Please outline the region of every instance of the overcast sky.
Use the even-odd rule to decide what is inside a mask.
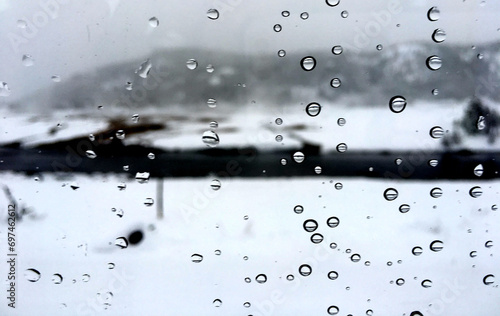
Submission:
[[[50,79],[52,75],[60,75],[62,80],[77,72],[83,72],[111,62],[137,59],[138,65],[153,49],[184,46],[231,50],[247,54],[258,51],[273,53],[282,48],[288,50],[329,49],[337,43],[356,50],[372,49],[377,44],[389,45],[402,42],[429,41],[434,28],[443,28],[447,34],[446,41],[440,45],[463,43],[475,45],[488,41],[500,40],[500,1],[486,0],[395,1],[385,0],[344,0],[336,7],[328,7],[323,0],[281,1],[257,0],[83,0],[78,1],[64,0],[0,0],[0,82],[7,82],[11,90],[10,101],[38,89],[55,84]],[[425,14],[432,5],[438,5],[441,12],[439,21],[430,22]],[[206,15],[207,9],[219,7],[220,17],[216,20],[209,20]],[[21,61],[24,54],[32,55],[35,64],[30,67],[24,66]],[[147,21],[152,17],[157,17],[160,25],[154,29]],[[273,26],[278,23],[284,27],[280,33],[273,32]],[[301,12],[309,12],[309,17],[306,21],[300,18]],[[289,10],[291,15],[285,18],[280,15],[283,10]],[[350,14],[346,19],[340,16],[344,9]],[[23,19],[28,25],[24,29],[18,21]],[[0,97],[0,102],[5,101],[6,97]]]

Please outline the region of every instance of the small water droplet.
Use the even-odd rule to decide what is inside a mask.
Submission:
[[[336,190],[341,190],[343,188],[343,184],[339,182],[337,184],[336,182],[334,186]]]
[[[340,223],[340,221],[338,217],[331,217],[327,219],[327,222],[326,222],[329,227],[332,228],[338,227]]]
[[[275,138],[276,142],[282,142],[283,140],[283,136],[281,135],[277,135]]]
[[[148,182],[150,177],[150,173],[148,172],[137,172],[135,178],[137,182],[143,184]]]
[[[332,52],[334,55],[338,55],[342,54],[343,50],[342,46],[338,45],[332,47]]]
[[[328,278],[331,280],[336,280],[338,277],[338,273],[335,271],[330,271],[328,274]]]
[[[11,93],[11,91],[6,82],[0,82],[0,96],[5,97],[9,96]]]
[[[430,193],[431,197],[436,198],[437,198],[441,197],[443,193],[441,188],[437,187],[436,187],[432,189],[431,189]]]
[[[262,284],[266,282],[267,280],[267,276],[264,274],[260,274],[258,275],[257,275],[255,279],[257,283]]]
[[[474,169],[474,175],[478,177],[481,177],[482,176],[484,171],[483,166],[482,164],[478,164]]]
[[[300,14],[300,18],[304,20],[308,19],[309,17],[309,16],[308,12],[303,12]]]
[[[297,205],[294,207],[294,211],[297,215],[298,214],[304,213],[303,212],[304,209],[302,205]]]
[[[442,59],[439,57],[435,55],[428,57],[426,61],[426,64],[429,69],[435,71],[440,69],[442,65]]]
[[[191,261],[194,263],[198,263],[202,262],[203,258],[203,256],[199,254],[193,254],[191,257]]]
[[[297,163],[301,163],[305,160],[305,156],[302,152],[298,151],[293,154],[293,160]]]
[[[133,114],[131,118],[133,123],[138,123],[139,119],[139,114]]]
[[[490,248],[493,247],[493,241],[490,240],[486,242],[485,245],[486,248]]]
[[[273,26],[273,30],[276,32],[280,32],[282,30],[282,26],[280,24],[276,24]]]
[[[437,159],[432,159],[428,161],[429,166],[434,167],[436,167],[438,164],[439,163]]]
[[[314,172],[319,175],[320,174],[322,173],[322,168],[321,166],[317,166],[314,168]]]
[[[109,268],[107,269],[114,269],[115,268],[115,264],[113,263],[108,263],[107,267]]]
[[[403,278],[399,278],[396,280],[396,284],[399,286],[400,286],[404,285],[405,281]]]
[[[341,85],[341,80],[338,78],[333,78],[330,83],[331,87],[335,88],[339,88]]]
[[[220,142],[219,136],[214,131],[208,130],[210,131],[205,131],[202,136],[202,141],[209,147],[216,147]]]
[[[90,275],[88,274],[83,274],[82,277],[82,281],[84,282],[88,282],[90,279]]]
[[[125,89],[129,91],[133,90],[133,83],[128,81],[127,83],[126,81],[125,88]]]
[[[316,234],[312,234],[310,239],[312,243],[317,244],[321,243],[324,239],[323,235],[322,235],[318,233],[314,233]]]
[[[61,284],[63,282],[63,278],[61,274],[55,273],[57,274],[53,274],[52,278],[52,282],[55,284]]]
[[[221,183],[218,179],[214,179],[213,181],[212,179],[211,185],[210,183],[211,188],[215,191],[219,190],[221,187]]]
[[[470,255],[471,258],[477,257],[477,251],[471,251],[469,255]]]
[[[249,302],[244,302],[243,305],[246,309],[247,308],[251,307],[251,303]]]
[[[286,164],[287,166],[287,159],[283,158],[280,160],[281,165],[285,166]]]
[[[469,191],[470,196],[474,198],[477,198],[481,196],[483,192],[482,191],[481,187],[477,186],[473,186]]]
[[[432,281],[427,279],[426,279],[421,282],[421,286],[425,288],[429,288],[432,287]]]
[[[218,122],[214,121],[212,121],[209,123],[209,127],[212,129],[217,129],[218,127]]]
[[[215,70],[214,66],[212,64],[208,64],[206,67],[206,71],[209,73],[213,73]]]
[[[41,273],[37,270],[33,268],[30,268],[25,271],[24,275],[27,280],[31,282],[37,282],[41,277]]]
[[[214,253],[215,255],[220,256],[221,254],[221,250],[215,250]]]
[[[440,9],[439,11],[438,7],[434,6],[429,9],[427,13],[427,16],[430,21],[435,21],[439,20],[440,16]]]
[[[276,118],[275,123],[277,125],[282,125],[283,121],[281,118]]]
[[[316,220],[312,219],[307,219],[309,220],[304,221],[303,226],[304,230],[308,232],[313,232],[318,228],[318,224]]]
[[[379,52],[380,51],[383,49],[383,45],[379,44],[376,46],[376,48]]]
[[[154,205],[154,200],[151,198],[146,198],[144,202],[144,205],[148,207],[152,207],[150,206]]]
[[[495,278],[493,274],[490,274],[486,275],[483,279],[483,283],[486,285],[490,285],[494,284],[495,280]]]
[[[143,62],[135,72],[137,74],[142,78],[146,79],[147,78],[152,67],[152,62],[151,64],[150,59],[147,59],[147,60]]]
[[[58,75],[52,75],[51,78],[52,81],[55,82],[61,82],[61,77]]]
[[[486,124],[485,117],[483,116],[479,116],[477,123],[477,129],[480,130],[484,130],[486,128]]]
[[[116,135],[116,138],[121,140],[125,139],[125,132],[122,130],[118,130],[115,135]]]
[[[290,16],[290,12],[288,11],[282,11],[281,14],[283,17],[289,17]]]
[[[304,276],[308,276],[312,273],[312,269],[310,265],[306,264],[302,264],[299,268],[298,270],[300,275]]]
[[[390,109],[391,111],[395,113],[399,113],[403,112],[407,104],[407,103],[406,99],[402,96],[400,96],[399,95],[391,98],[389,103]]]
[[[286,279],[289,281],[293,281],[294,279],[294,275],[290,274],[288,275],[287,275]]]
[[[383,196],[384,194],[384,198],[388,201],[392,201],[395,200],[398,196],[398,191],[396,189],[392,188],[389,188],[385,190]]]
[[[337,152],[341,153],[345,153],[346,152],[348,148],[346,144],[345,143],[341,143],[336,146],[336,148]]]
[[[86,156],[91,159],[95,159],[97,157],[96,153],[92,150],[87,150],[86,152]]]
[[[244,279],[246,283],[251,283],[251,279],[248,277],[247,277]]]
[[[431,91],[432,95],[437,96],[439,94],[439,90],[436,88]]]
[[[434,240],[436,241],[431,242],[430,246],[430,250],[435,251],[433,252],[438,252],[442,250],[443,248],[443,242],[439,240]]]
[[[186,63],[186,67],[190,70],[195,70],[198,66],[198,62],[194,59],[189,59]]]
[[[312,117],[315,117],[319,115],[321,111],[321,106],[319,103],[313,102],[307,105],[305,110],[308,115]]]
[[[151,17],[149,20],[149,25],[154,28],[158,27],[159,25],[159,20],[155,17]]]
[[[349,16],[349,12],[346,10],[345,10],[341,12],[341,17],[343,18],[347,18]]]
[[[34,60],[32,56],[27,54],[22,56],[22,62],[23,66],[28,67],[33,66],[34,64]]]
[[[332,249],[336,249],[337,248],[337,244],[333,242],[331,243],[330,244],[330,248]]]
[[[214,307],[220,307],[222,305],[222,301],[219,299],[215,299],[213,302]]]
[[[120,247],[118,248],[124,249],[128,247],[128,240],[124,237],[119,237],[115,239],[115,246]]]
[[[423,252],[423,251],[422,247],[417,246],[412,249],[412,254],[416,256],[420,256]]]
[[[434,42],[439,43],[443,42],[446,38],[446,33],[443,29],[439,29],[439,28],[435,30],[432,35],[432,38]]]
[[[212,8],[207,11],[207,17],[211,20],[215,20],[219,18],[219,11],[215,9]]]
[[[444,136],[444,132],[443,128],[439,126],[432,127],[429,133],[431,137],[435,139],[439,139],[443,137]]]
[[[277,54],[278,54],[279,58],[280,56],[281,58],[286,56],[286,51],[282,49],[280,50],[279,50]]]
[[[346,119],[344,118],[339,118],[337,121],[338,126],[342,126],[341,127],[345,125],[346,123]]]
[[[307,57],[302,58],[300,64],[303,70],[308,71],[312,71],[316,66],[316,60],[314,57],[310,56],[305,56]]]
[[[339,312],[339,308],[336,306],[329,306],[327,310],[328,314],[331,315],[337,315]]]
[[[351,257],[351,261],[356,263],[360,261],[361,260],[361,256],[358,254],[353,254]]]
[[[478,55],[476,56],[478,60],[482,60],[484,57],[485,56],[481,53],[478,53],[480,54],[476,54]]]

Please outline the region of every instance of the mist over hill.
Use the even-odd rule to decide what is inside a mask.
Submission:
[[[469,99],[475,96],[500,101],[499,87],[500,83],[500,43],[485,44],[480,47],[462,46],[446,46],[442,44],[412,43],[386,47],[381,50],[372,49],[357,53],[345,46],[341,55],[334,55],[331,51],[289,52],[282,58],[276,52],[259,55],[219,51],[205,51],[201,49],[172,49],[157,51],[141,59],[120,63],[115,63],[67,78],[48,89],[27,97],[10,106],[20,108],[80,108],[106,106],[133,108],[147,105],[160,106],[179,105],[188,106],[205,104],[209,98],[231,103],[236,107],[254,101],[271,105],[307,102],[314,100],[338,100],[342,97],[356,96],[361,105],[375,105],[386,104],[393,95],[403,95],[409,100]],[[314,56],[317,65],[312,71],[304,71],[299,64],[305,56]],[[442,68],[432,71],[426,65],[426,60],[434,54],[442,59]],[[190,59],[196,60],[197,69],[188,69],[186,62]],[[341,87],[333,88],[330,83],[333,78],[341,79]],[[438,96],[431,93],[432,89],[439,89]],[[213,65],[213,73],[206,68]]]

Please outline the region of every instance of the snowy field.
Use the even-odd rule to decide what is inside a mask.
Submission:
[[[339,315],[407,315],[418,310],[424,315],[497,315],[500,308],[499,214],[494,205],[500,204],[499,181],[405,181],[331,178],[321,177],[278,179],[221,179],[221,189],[214,191],[211,187],[212,178],[185,179],[165,179],[163,192],[164,218],[157,219],[157,178],[145,183],[119,176],[96,174],[91,176],[46,174],[37,178],[2,172],[0,185],[7,185],[18,202],[18,208],[27,207],[32,211],[16,224],[17,270],[17,307],[14,313],[7,309],[5,295],[0,306],[0,315],[246,315],[328,315],[329,306],[338,306]],[[8,199],[0,193],[1,216],[0,229],[1,262],[0,273],[4,281],[9,269],[6,262],[7,214]],[[145,233],[141,242],[123,249],[115,245],[116,238],[127,237],[136,229]],[[319,226],[314,233],[308,232],[302,226],[307,219],[315,219]],[[383,198],[386,188],[397,188],[398,196],[393,202]],[[299,266],[308,264],[313,272],[308,276],[300,275]],[[481,186],[482,195],[474,198],[468,193],[473,186]],[[315,245],[310,239],[313,233],[323,234],[323,241]],[[430,244],[437,240],[443,242],[441,251],[431,251]],[[341,221],[337,227],[329,227],[326,220],[335,216]],[[442,188],[442,196],[434,199],[429,192],[436,187]],[[401,204],[408,204],[410,209],[406,214],[398,211]],[[263,284],[256,281],[258,274],[265,274],[267,279]],[[204,257],[198,264],[192,261],[193,253]],[[421,255],[412,255],[412,248],[422,247]],[[304,206],[301,215],[293,212],[296,205]],[[329,271],[336,271],[339,277],[331,281]],[[354,254],[360,254],[359,262],[352,262]],[[40,279],[32,273],[28,269],[40,271]],[[146,205],[149,197],[155,200],[153,206]],[[335,183],[342,183],[343,189],[335,189]],[[117,188],[126,183],[126,190]],[[354,126],[355,119],[347,119]]]

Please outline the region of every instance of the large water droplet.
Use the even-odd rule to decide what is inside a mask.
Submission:
[[[404,285],[405,281],[403,278],[399,278],[396,280],[396,284],[399,286],[400,286]]]
[[[491,285],[495,282],[495,278],[493,274],[490,274],[486,275],[483,279],[483,283],[486,285]]]
[[[477,257],[477,251],[471,251],[469,255],[470,255],[471,258],[473,258]]]
[[[444,136],[444,132],[443,128],[439,126],[432,127],[429,133],[432,138],[437,139],[442,138]]]
[[[152,67],[152,62],[151,64],[150,59],[147,59],[147,60],[143,62],[135,72],[137,74],[142,78],[147,78]]]
[[[120,247],[118,248],[124,249],[128,247],[128,240],[124,237],[119,237],[115,239],[115,246]]]
[[[438,7],[434,6],[429,9],[427,13],[427,16],[430,21],[435,21],[439,20],[440,16],[440,9],[439,11]]]
[[[401,206],[400,204],[399,211],[402,213],[406,213],[410,211],[410,206],[407,204],[402,204]]]
[[[329,315],[337,315],[339,312],[339,308],[336,306],[332,306],[328,307],[327,311]]]
[[[302,59],[300,63],[300,64],[303,70],[308,71],[312,71],[316,66],[316,61],[314,57],[310,56],[307,56],[303,58]]]
[[[339,276],[337,272],[335,271],[330,271],[328,274],[328,278],[331,280],[336,280],[338,277]]]
[[[332,52],[334,55],[338,55],[342,54],[343,50],[342,46],[338,45],[332,47]]]
[[[41,274],[38,270],[31,268],[29,269],[27,269],[24,273],[25,278],[29,281],[32,282],[36,282],[41,278]]]
[[[351,261],[356,263],[360,261],[361,260],[361,256],[358,254],[353,254],[351,257]]]
[[[493,241],[490,240],[486,242],[485,245],[486,248],[490,248],[493,247]]]
[[[405,108],[407,104],[407,103],[406,99],[402,96],[395,96],[391,98],[389,103],[390,109],[392,112],[397,113],[402,113]]]
[[[209,73],[213,73],[215,70],[214,66],[212,64],[208,64],[206,67],[206,71]]]
[[[203,256],[199,254],[194,254],[192,255],[191,256],[191,261],[194,263],[198,263],[202,262],[203,258]]]
[[[425,288],[429,288],[432,287],[432,281],[427,279],[426,279],[421,282],[421,286]]]
[[[339,118],[337,121],[338,126],[342,126],[341,127],[345,125],[346,123],[346,119],[344,118]]]
[[[300,14],[300,18],[304,20],[308,19],[309,17],[309,16],[308,12],[303,12]]]
[[[146,183],[148,182],[150,177],[150,173],[148,172],[137,172],[135,178],[137,182],[143,184],[141,183]]]
[[[316,233],[310,236],[312,237],[310,239],[312,243],[317,244],[321,243],[324,239],[323,235],[319,234],[320,233]]]
[[[293,154],[293,158],[296,163],[301,163],[305,160],[305,156],[302,152],[298,151]]]
[[[443,42],[446,38],[446,33],[443,29],[439,29],[439,28],[435,30],[432,35],[432,38],[434,42],[439,43]]]
[[[198,64],[196,60],[194,59],[189,59],[186,63],[186,67],[190,70],[195,70],[198,66]]]
[[[32,56],[27,54],[22,56],[22,64],[27,67],[35,65],[34,64],[34,60]]]
[[[346,152],[348,148],[346,144],[345,143],[341,143],[336,146],[336,148],[337,152],[341,153],[345,153]]]
[[[412,254],[416,256],[420,256],[423,252],[423,251],[422,247],[417,246],[412,249]]]
[[[6,82],[0,82],[0,96],[5,97],[9,96],[11,93],[11,91]]]
[[[152,198],[146,198],[144,202],[144,205],[148,207],[152,207],[150,206],[154,205],[154,199]]]
[[[267,280],[267,276],[264,274],[260,274],[258,275],[257,275],[255,279],[257,283],[262,284],[266,282]]]
[[[290,16],[290,12],[288,11],[282,11],[281,15],[284,17],[289,17]]]
[[[273,26],[273,30],[276,32],[280,32],[282,30],[282,26],[280,24],[276,24]]]
[[[220,140],[218,134],[213,131],[209,130],[210,131],[205,131],[202,136],[202,141],[209,147],[216,147],[220,142]]]
[[[154,28],[158,27],[159,25],[159,20],[155,17],[151,17],[149,20],[149,25]]]
[[[299,268],[298,270],[300,275],[304,276],[308,276],[312,273],[312,269],[310,265],[306,264],[302,264]]]
[[[305,221],[304,220],[303,227],[307,232],[313,232],[318,228],[318,224],[316,220],[312,219],[309,219]]]
[[[482,176],[484,171],[483,166],[482,164],[478,164],[474,169],[474,175],[478,177],[481,177]]]
[[[97,157],[96,153],[92,150],[87,150],[86,152],[86,156],[91,159],[95,159]]]
[[[422,316],[424,315],[420,312],[418,311],[414,311],[412,312],[411,312],[410,316]]]
[[[305,111],[306,109],[306,112],[309,116],[314,117],[319,115],[321,111],[321,105],[315,102],[314,102],[307,104]]]
[[[435,251],[433,252],[438,252],[442,250],[443,248],[443,242],[439,240],[434,240],[436,241],[431,242],[430,246],[430,250]]]
[[[429,69],[434,71],[440,69],[442,65],[442,61],[441,58],[435,55],[428,57],[426,61],[426,64]]]
[[[338,226],[339,226],[340,221],[338,217],[331,217],[327,219],[327,224],[330,228],[334,228]]]
[[[398,191],[396,189],[392,188],[389,188],[385,190],[383,196],[384,194],[384,198],[388,201],[392,201],[395,200],[398,196]]]
[[[477,186],[473,186],[475,187],[472,187],[469,191],[470,196],[474,198],[480,197],[482,194],[483,193],[481,187]]]
[[[215,20],[219,18],[219,11],[215,9],[212,8],[207,11],[207,17],[212,20]]]
[[[436,198],[437,198],[441,197],[443,193],[442,194],[442,189],[438,187],[434,187],[436,188],[431,189],[430,193],[431,197]]]
[[[333,7],[338,5],[340,2],[340,0],[326,0],[326,4],[329,6]]]
[[[63,280],[63,278],[61,274],[55,273],[57,274],[53,274],[52,278],[52,282],[55,284],[61,284]]]

